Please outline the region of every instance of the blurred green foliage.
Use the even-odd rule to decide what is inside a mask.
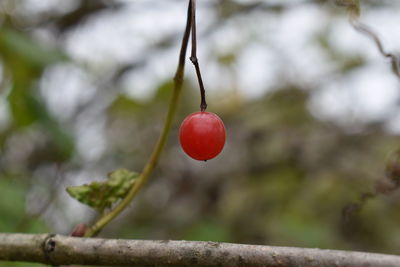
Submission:
[[[11,233],[15,232],[38,233],[48,232],[49,228],[45,225],[44,221],[39,218],[35,218],[28,215],[25,206],[26,202],[25,194],[28,192],[25,184],[20,182],[19,179],[13,176],[5,176],[0,174],[0,193],[1,197],[0,206],[0,210],[1,214],[0,218],[0,228],[1,232]],[[10,266],[14,267],[33,266],[45,266],[40,264],[22,263],[12,263],[0,262],[0,267],[6,267]]]
[[[63,130],[56,119],[50,114],[37,92],[37,85],[38,79],[46,67],[62,60],[66,60],[66,56],[59,52],[46,49],[21,32],[9,29],[5,25],[0,31],[0,57],[3,62],[5,77],[12,80],[11,89],[7,97],[9,108],[13,118],[13,123],[15,127],[27,127],[35,123],[40,123],[45,130],[52,138],[61,159],[68,159],[73,154],[73,141],[69,135]]]
[[[227,144],[220,157],[205,164],[192,161],[181,152],[177,139],[179,123],[186,115],[196,110],[199,104],[197,89],[190,82],[186,82],[171,137],[153,178],[129,210],[106,228],[102,235],[108,237],[147,239],[182,239],[372,251],[397,254],[400,248],[400,194],[396,189],[382,190],[394,185],[385,176],[385,163],[388,155],[399,146],[398,137],[387,134],[383,121],[365,124],[361,130],[355,132],[336,124],[318,120],[310,111],[309,99],[319,85],[294,83],[283,79],[281,84],[259,98],[245,99],[237,92],[209,94],[209,110],[218,113],[226,124],[228,136]],[[147,99],[135,99],[122,91],[119,78],[137,70],[136,62],[119,64],[111,74],[97,73],[96,69],[67,57],[61,44],[57,50],[35,38],[34,29],[40,29],[43,23],[50,27],[42,29],[57,38],[68,34],[68,30],[79,28],[86,19],[113,8],[102,1],[80,1],[76,8],[62,13],[53,12],[37,19],[36,24],[28,19],[24,22],[19,13],[2,12],[0,24],[0,63],[2,67],[0,98],[7,106],[9,121],[0,126],[0,231],[33,233],[46,232],[60,232],[67,235],[76,222],[86,222],[92,219],[83,205],[79,206],[65,194],[65,187],[90,182],[112,170],[123,167],[132,170],[140,170],[152,150],[163,122],[172,87],[172,80],[160,80],[153,95]],[[57,64],[66,62],[84,70],[94,81],[95,95],[79,106],[68,119],[57,117],[46,104],[46,96],[40,92],[40,82],[46,72]],[[340,66],[333,75],[345,75],[365,65],[367,60],[361,55],[349,55],[338,51],[330,43],[326,33],[320,33],[312,40],[321,47],[328,59]],[[220,19],[227,19],[256,11],[283,14],[287,8],[283,5],[244,4],[240,1],[216,1],[215,9]],[[85,146],[79,126],[89,129],[95,122],[103,122],[104,128],[90,132],[89,140],[104,135],[104,148],[98,157],[86,159],[83,155],[94,147]],[[214,53],[222,68],[227,68],[235,75],[235,51],[220,54]],[[372,192],[378,194],[364,203],[363,207],[344,217],[343,208],[353,203],[359,203],[364,192]],[[106,203],[93,203],[79,192],[71,193],[80,201],[99,207],[109,206],[116,198]],[[177,44],[169,42],[161,42],[149,48],[150,51],[161,51]],[[132,177],[128,175],[122,190],[118,196],[124,195]],[[91,199],[104,184],[96,183],[96,190],[89,190]],[[42,203],[35,211],[29,210],[29,202]],[[0,266],[34,266],[30,264],[0,263]],[[91,116],[100,109],[100,115]],[[217,21],[216,27],[224,23]]]
[[[29,225],[25,225],[25,220],[30,218],[25,218],[25,199],[26,189],[24,184],[19,183],[17,179],[11,177],[1,176],[0,185],[0,194],[3,200],[8,200],[6,201],[2,201],[0,205],[0,209],[2,213],[2,219],[0,222],[0,229],[4,232],[14,232],[18,230],[23,227],[21,230],[28,232],[37,233],[47,231],[47,228],[44,224],[40,219],[30,219]]]

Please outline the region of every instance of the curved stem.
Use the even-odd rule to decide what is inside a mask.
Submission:
[[[200,107],[201,111],[205,111],[207,107],[206,99],[205,94],[205,90],[202,78],[197,56],[197,43],[196,22],[196,0],[191,0],[191,17],[192,25],[191,23],[192,39],[192,43],[191,44],[192,46],[190,59],[193,64],[195,68],[198,81],[200,89],[201,98],[201,102]]]
[[[351,17],[350,22],[355,30],[367,36],[373,40],[380,54],[385,57],[390,59],[392,66],[392,70],[395,75],[399,78],[400,78],[400,58],[394,54],[390,53],[385,50],[383,45],[382,42],[378,36],[371,28],[366,25],[362,23],[356,18]]]
[[[390,59],[393,73],[400,79],[400,57],[392,53],[387,52],[384,48],[382,42],[376,33],[368,26],[360,22],[360,0],[336,0],[336,4],[347,7],[349,14],[349,20],[354,29],[359,32],[365,35],[373,40],[381,55],[385,57]]]
[[[184,73],[184,69],[186,53],[190,32],[190,28],[192,20],[191,17],[192,0],[189,4],[187,22],[181,46],[178,65],[174,80],[174,85],[172,97],[170,102],[166,119],[162,131],[150,157],[142,172],[124,199],[120,202],[109,212],[101,217],[86,231],[85,236],[90,237],[95,235],[100,232],[103,228],[126,208],[137,194],[146,182],[154,169],[157,163],[165,144],[171,128],[174,116],[176,112],[179,96],[182,88]]]

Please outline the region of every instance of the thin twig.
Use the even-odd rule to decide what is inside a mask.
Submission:
[[[88,230],[85,234],[86,237],[96,236],[103,228],[126,208],[137,194],[146,182],[154,169],[158,161],[165,144],[171,128],[174,115],[175,115],[179,97],[183,84],[184,70],[186,54],[190,34],[191,20],[192,22],[191,13],[192,4],[190,0],[187,13],[187,22],[181,45],[177,70],[174,79],[174,85],[172,97],[168,107],[168,111],[164,126],[157,143],[149,159],[139,177],[123,200],[120,202],[109,212],[100,217],[98,221],[92,226]]]
[[[191,42],[192,47],[190,59],[194,66],[195,66],[196,74],[197,76],[200,89],[201,97],[201,102],[200,107],[201,111],[205,111],[207,107],[204,84],[203,83],[197,56],[197,43],[196,22],[196,0],[191,0],[190,2],[192,3],[191,7],[192,29],[192,44]]]
[[[400,79],[400,58],[394,54],[386,52],[382,43],[382,42],[376,33],[368,26],[360,22],[360,0],[335,0],[336,4],[342,6],[347,7],[349,14],[349,20],[354,29],[372,39],[377,47],[381,55],[391,60],[391,64],[393,73]]]
[[[391,60],[391,64],[393,73],[399,78],[400,78],[400,59],[395,55],[391,53],[385,51],[385,50],[381,41],[378,36],[371,28],[364,24],[359,21],[358,19],[352,18],[350,22],[354,28],[355,29],[359,32],[367,36],[373,40],[377,47],[381,55]]]
[[[394,54],[390,53],[385,50],[382,42],[377,34],[371,28],[360,21],[360,0],[336,0],[335,3],[341,6],[347,7],[349,14],[349,21],[355,30],[373,40],[380,54],[384,57],[389,58],[391,62],[392,72],[400,79],[400,58]],[[386,177],[386,179],[382,179],[377,182],[374,191],[370,192],[370,191],[362,193],[360,197],[359,201],[346,205],[342,210],[342,218],[344,223],[347,223],[352,215],[356,212],[358,212],[364,207],[368,200],[374,198],[380,194],[387,194],[397,189],[399,185],[395,180],[389,179],[389,181],[385,180],[389,177]]]

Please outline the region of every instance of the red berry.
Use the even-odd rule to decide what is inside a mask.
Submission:
[[[202,111],[204,112],[198,112],[191,114],[185,118],[180,127],[180,143],[184,151],[192,158],[198,160],[208,160],[217,156],[222,150],[224,146],[226,137],[226,133],[224,125],[221,119],[216,114]]]
[[[83,237],[88,229],[88,226],[87,228],[86,224],[81,223],[81,224],[76,225],[71,234],[71,236],[78,237]]]

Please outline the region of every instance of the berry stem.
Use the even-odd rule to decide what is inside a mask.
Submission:
[[[97,235],[103,228],[126,208],[137,194],[146,182],[154,169],[158,161],[165,144],[170,131],[177,106],[180,93],[182,88],[184,75],[184,70],[186,54],[190,33],[190,29],[192,21],[192,1],[190,1],[188,9],[186,26],[181,45],[177,70],[174,79],[174,84],[173,93],[169,104],[168,111],[164,126],[157,143],[155,146],[151,155],[138,178],[122,201],[117,204],[113,209],[99,218],[85,233],[85,237],[91,237]]]
[[[196,23],[196,0],[190,0],[191,6],[191,22],[192,20],[191,26],[192,30],[191,31],[192,36],[191,41],[191,46],[192,46],[190,59],[194,66],[195,66],[196,74],[197,76],[200,89],[201,97],[201,102],[200,107],[201,111],[205,111],[207,107],[204,84],[203,83],[200,68],[198,61],[197,54],[197,44]]]

